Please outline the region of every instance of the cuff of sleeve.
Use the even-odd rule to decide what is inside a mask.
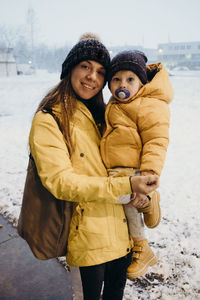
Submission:
[[[131,195],[129,194],[127,195],[121,195],[118,200],[117,203],[118,204],[128,204],[130,201]]]
[[[116,203],[121,195],[127,195],[132,193],[132,191],[130,181],[128,176],[124,176],[126,177],[109,177],[110,184],[112,185],[113,189],[113,191],[115,199],[114,203]]]

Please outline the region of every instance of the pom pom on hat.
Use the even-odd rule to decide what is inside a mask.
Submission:
[[[143,84],[147,83],[147,71],[146,66],[147,58],[143,52],[141,51],[135,50],[131,51],[125,51],[121,52],[118,54],[112,59],[110,67],[107,75],[108,83],[109,88],[110,86],[110,82],[115,73],[116,73],[123,70],[129,70],[135,73],[139,78]]]
[[[60,79],[62,79],[78,64],[82,61],[89,60],[93,60],[101,64],[107,70],[109,66],[110,62],[110,55],[108,51],[104,45],[100,42],[97,35],[90,33],[84,33],[80,38],[79,42],[71,49],[62,65],[62,69]]]
[[[88,32],[87,32],[83,34],[82,34],[79,39],[80,42],[80,40],[89,39],[94,39],[100,41],[101,41],[99,36],[96,34]]]

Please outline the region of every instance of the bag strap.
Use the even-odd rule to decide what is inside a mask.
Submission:
[[[59,128],[62,133],[63,133],[62,126],[61,126],[59,118],[53,113],[52,108],[43,108],[41,111],[44,113],[49,113],[55,120],[56,121]],[[34,159],[31,153],[30,152],[29,157],[34,163]]]
[[[42,111],[44,113],[49,113],[51,116],[52,114],[52,116],[55,120],[56,121],[61,132],[63,133],[63,131],[59,118],[53,113],[52,108],[43,108]]]

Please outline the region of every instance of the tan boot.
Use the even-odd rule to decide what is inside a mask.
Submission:
[[[154,228],[158,226],[160,222],[161,218],[160,199],[160,195],[158,191],[153,191],[153,192],[149,194],[149,195],[151,199],[149,202],[148,206],[144,208],[138,209],[138,212],[143,213],[144,217],[144,221],[145,225],[149,228]]]
[[[133,260],[130,266],[128,267],[127,272],[127,277],[130,279],[135,279],[141,276],[145,275],[149,267],[152,266],[158,262],[158,261],[155,255],[149,246],[148,241],[146,240],[142,240],[140,241],[134,242],[133,252],[132,256]]]

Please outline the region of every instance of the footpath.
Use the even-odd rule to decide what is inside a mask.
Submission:
[[[0,214],[0,224],[2,225],[0,229],[0,300],[73,300],[71,299],[81,300],[80,291],[80,280],[77,268],[73,268],[73,272],[67,272],[61,264],[56,259],[52,259],[43,261],[35,258],[26,242],[17,234],[17,230],[5,219]],[[72,290],[72,282],[74,283]]]

